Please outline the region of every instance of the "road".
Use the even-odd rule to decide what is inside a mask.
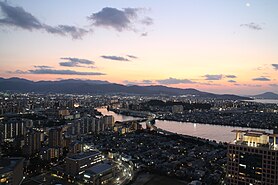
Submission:
[[[120,172],[119,177],[116,178],[115,184],[122,185],[124,185],[131,181],[134,175],[133,171],[133,167],[127,163],[121,160],[117,161],[116,162],[117,166],[118,165]]]

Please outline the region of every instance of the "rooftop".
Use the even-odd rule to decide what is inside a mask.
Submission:
[[[94,176],[92,175],[94,175],[103,173],[111,169],[112,169],[112,165],[105,163],[101,163],[103,164],[98,164],[93,166],[87,170],[86,170],[85,174],[90,175]]]
[[[257,130],[234,130],[231,132],[235,132],[236,134],[235,140],[231,143],[238,145],[242,145],[246,146],[253,147],[267,148],[271,150],[278,150],[278,142],[277,144],[278,138],[278,134],[274,134],[263,131]]]
[[[232,132],[239,133],[245,133],[246,136],[246,134],[249,135],[260,136],[265,135],[269,135],[272,133],[268,133],[264,131],[256,130],[232,130]]]
[[[70,159],[76,160],[80,160],[86,158],[95,156],[100,154],[100,152],[98,151],[89,151],[91,152],[82,153],[75,155],[67,157]]]

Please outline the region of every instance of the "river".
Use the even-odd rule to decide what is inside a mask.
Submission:
[[[257,130],[262,130],[273,134],[272,130],[264,129],[247,128],[239,127],[224,126],[218,125],[202,124],[198,123],[184,122],[171,121],[163,120],[155,120],[155,125],[159,128],[175,133],[186,135],[194,136],[211,140],[214,140],[218,142],[228,142],[232,141],[235,137],[235,133],[230,132],[233,130],[244,130],[248,129]],[[115,113],[104,108],[102,108],[96,109],[104,115],[110,115],[114,116],[116,122],[117,121],[124,121],[128,120],[141,119],[131,116],[126,116],[118,114]]]
[[[253,102],[267,104],[278,104],[278,100],[276,99],[255,99],[253,100],[246,100],[244,101]]]

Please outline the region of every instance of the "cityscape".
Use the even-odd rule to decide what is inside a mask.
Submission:
[[[33,0],[24,1],[16,0],[0,0],[0,180],[0,184],[19,185],[68,185],[72,184],[113,185],[278,185],[278,57],[277,53],[278,43],[278,2],[274,0],[264,1],[257,0],[211,1],[176,0],[167,2],[110,0],[82,1],[68,0],[40,2]]]

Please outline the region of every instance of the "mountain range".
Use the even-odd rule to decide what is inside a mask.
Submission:
[[[253,96],[250,96],[255,98],[258,99],[278,99],[278,94],[276,94],[272,92],[267,92]]]
[[[134,85],[130,86],[123,85],[121,84],[111,83],[107,81],[95,80],[81,80],[71,79],[55,81],[38,81],[36,82],[25,79],[19,78],[11,78],[7,79],[3,78],[0,78],[0,91],[24,92],[47,93],[56,93],[91,94],[127,94],[150,95],[181,95],[194,96],[204,98],[228,99],[237,100],[248,100],[252,99],[248,97],[239,96],[231,94],[216,94],[205,92],[190,88],[185,89],[168,87],[159,85],[143,86]]]

